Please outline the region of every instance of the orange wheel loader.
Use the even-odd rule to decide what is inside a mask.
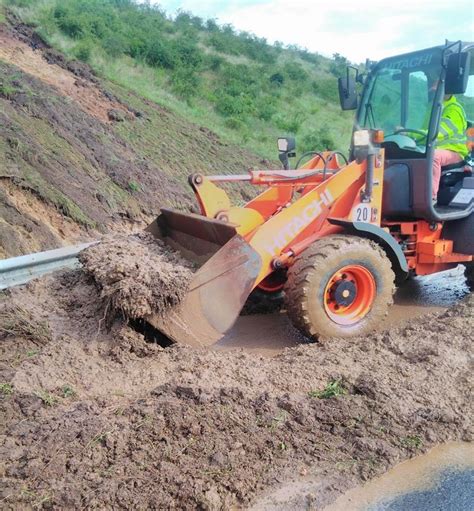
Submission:
[[[473,129],[468,132],[470,154],[465,162],[443,169],[437,201],[432,200],[432,164],[444,94],[454,94],[472,120],[474,104],[474,44],[458,42],[389,58],[371,64],[366,77],[347,69],[347,75],[338,81],[342,109],[357,109],[349,158],[338,152],[314,152],[302,167],[290,170],[287,157],[294,156],[294,139],[283,138],[278,141],[283,170],[251,170],[242,175],[191,175],[189,181],[198,201],[201,214],[188,214],[164,208],[148,230],[200,265],[182,303],[164,316],[152,315],[144,319],[174,341],[199,346],[212,345],[231,328],[252,291],[259,290],[268,293],[284,292],[287,313],[294,325],[309,337],[362,335],[380,326],[390,307],[395,287],[411,274],[426,275],[465,264],[468,281],[473,282],[474,228],[474,180],[472,169]],[[232,205],[227,193],[219,186],[223,183],[248,183],[262,188],[262,192],[243,206]],[[357,93],[358,82],[362,85],[362,93]]]

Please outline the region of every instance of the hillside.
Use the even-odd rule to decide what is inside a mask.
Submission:
[[[28,0],[0,0],[0,257],[12,256],[99,237],[100,232],[141,230],[163,206],[191,209],[195,203],[186,182],[189,173],[240,173],[247,168],[275,166],[275,137],[297,132],[300,153],[307,148],[334,147],[351,125],[335,103],[335,77],[331,75],[344,60],[331,61],[297,48],[283,49],[246,34],[237,34],[229,27],[222,28],[184,14],[171,21],[158,9],[126,1],[98,0],[32,2]],[[152,35],[146,39],[162,45],[161,51],[174,56],[174,62],[153,61],[150,50],[132,56],[126,42],[143,40],[146,31]],[[196,79],[196,87],[179,88],[176,79],[184,73],[187,82]],[[124,44],[121,51],[109,49],[111,35],[119,37]],[[335,121],[331,130],[326,130],[323,120],[329,116]],[[248,198],[248,190],[234,194],[235,199]],[[193,73],[188,74],[192,54],[196,59]],[[93,29],[94,21],[104,24],[102,32]],[[73,20],[77,24],[77,34],[70,33]],[[313,90],[320,87],[319,97]]]
[[[183,11],[171,19],[159,6],[128,0],[3,0],[46,41],[68,57],[88,62],[99,75],[162,105],[238,144],[243,145],[268,159],[274,156],[275,138],[283,134],[296,134],[300,151],[329,147],[346,151],[348,144],[352,114],[341,112],[338,101],[336,78],[344,72],[347,60],[338,54],[331,60],[295,46],[285,47],[281,44],[269,45],[266,40],[244,32],[239,32],[229,25],[220,26],[213,20],[205,20]]]
[[[96,77],[88,66],[77,61],[70,61],[37,38],[32,30],[10,15],[10,23],[0,27],[0,258],[49,248],[97,236],[108,229],[126,231],[143,228],[157,213],[161,205],[189,209],[194,204],[186,179],[190,172],[242,172],[245,168],[265,165],[261,158],[222,139],[214,133],[189,121],[121,86]]]

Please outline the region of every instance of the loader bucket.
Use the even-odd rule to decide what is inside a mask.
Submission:
[[[200,265],[191,282],[188,292],[180,304],[162,314],[153,314],[143,319],[175,342],[197,346],[208,346],[217,342],[234,323],[254,286],[255,281],[260,271],[261,259],[258,253],[236,232],[235,227],[229,224],[198,215],[188,214],[162,208],[162,214],[146,229],[151,233],[177,250],[186,258]]]

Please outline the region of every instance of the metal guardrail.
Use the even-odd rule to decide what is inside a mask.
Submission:
[[[25,283],[33,279],[53,272],[63,268],[75,268],[81,266],[77,257],[81,251],[98,242],[90,242],[77,245],[64,247],[57,249],[25,255],[7,259],[0,260],[0,290],[4,289]]]

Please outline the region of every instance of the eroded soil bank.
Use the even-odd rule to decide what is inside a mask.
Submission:
[[[145,341],[144,336],[117,320],[107,332],[104,326],[105,306],[92,279],[80,271],[47,278],[2,294],[0,307],[1,343],[1,500],[3,508],[118,508],[224,509],[248,506],[290,481],[321,477],[320,491],[306,496],[301,507],[313,510],[329,503],[348,488],[382,473],[394,464],[421,453],[437,443],[453,440],[471,441],[471,426],[469,350],[474,333],[474,298],[472,294],[448,310],[412,320],[398,328],[353,340],[332,339],[320,344],[303,344],[269,359],[239,350],[225,351],[174,347],[165,349]]]

